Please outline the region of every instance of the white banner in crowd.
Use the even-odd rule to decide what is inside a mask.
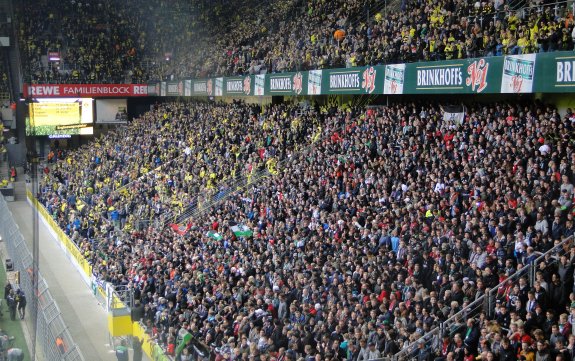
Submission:
[[[442,106],[443,116],[444,121],[450,121],[458,125],[460,125],[464,122],[466,109],[464,105],[461,105],[457,106]]]

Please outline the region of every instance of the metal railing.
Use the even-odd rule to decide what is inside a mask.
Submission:
[[[427,342],[432,341],[429,345],[433,345],[435,341],[440,341],[443,334],[448,333],[452,336],[466,327],[465,320],[478,317],[483,311],[489,319],[494,316],[497,300],[504,301],[506,287],[509,283],[516,284],[520,278],[525,277],[529,283],[529,287],[533,287],[535,280],[535,275],[541,263],[545,261],[547,265],[558,262],[561,256],[569,253],[573,245],[573,235],[562,241],[521,268],[494,287],[486,290],[484,294],[478,297],[472,302],[461,310],[444,321],[435,329],[427,333],[414,342],[408,345],[392,357],[392,360],[397,361],[408,360],[412,358],[417,347],[417,341],[422,340]]]
[[[34,308],[37,308],[37,318],[35,327],[36,335],[37,353],[43,355],[45,360],[80,361],[84,361],[84,357],[70,334],[66,325],[63,320],[61,312],[50,292],[47,283],[40,275],[38,281],[38,293],[34,295],[32,275],[32,256],[24,239],[16,224],[4,198],[0,195],[0,234],[5,244],[7,252],[13,263],[14,271],[19,272],[20,287],[28,298],[31,310],[30,314],[34,314]],[[36,298],[38,302],[33,302]]]
[[[266,168],[255,172],[253,175],[241,177],[239,181],[233,180],[219,187],[219,192],[212,192],[205,195],[198,195],[196,204],[190,206],[173,219],[175,223],[182,223],[189,219],[197,219],[210,210],[239,192],[247,190],[251,186],[255,186],[262,180],[271,175],[268,169]]]
[[[160,218],[147,220],[139,219],[136,221],[138,230],[152,226],[156,228],[162,229],[167,226],[166,222],[181,223],[185,222],[190,219],[196,221],[208,212],[213,210],[223,202],[234,196],[246,191],[259,185],[267,179],[278,176],[291,163],[296,163],[301,162],[304,157],[308,156],[316,145],[321,143],[329,138],[334,131],[342,131],[345,127],[341,125],[334,129],[324,128],[320,128],[318,133],[312,135],[311,143],[296,150],[291,156],[277,162],[275,166],[276,171],[272,172],[266,165],[251,174],[231,179],[219,185],[218,189],[204,194],[199,194],[194,197],[196,200],[195,204],[187,206],[181,213],[176,215],[173,211],[162,214]],[[167,357],[160,346],[153,341],[150,341],[154,344],[152,348],[154,353],[152,356],[153,360]],[[112,294],[118,299],[122,298],[121,293],[116,290],[114,286],[110,285]],[[125,236],[124,232],[119,229],[116,231],[119,236]]]
[[[510,4],[508,11],[502,7],[490,13],[486,13],[466,16],[471,23],[479,22],[482,28],[489,24],[484,24],[485,21],[496,19],[502,14],[509,12],[517,13],[520,18],[524,19],[526,15],[533,12],[534,10],[542,13],[546,8],[552,9],[554,16],[558,17],[562,17],[568,14],[568,12],[574,13],[575,9],[575,3],[571,0],[563,0],[555,2],[537,5],[518,7],[514,7]]]
[[[441,346],[441,337],[442,333],[440,327],[437,327],[426,333],[423,337],[418,338],[416,342],[408,343],[404,344],[402,349],[397,353],[391,357],[378,359],[372,361],[383,361],[387,360],[400,361],[404,361],[413,359],[417,359],[417,354],[419,351],[419,345],[422,340],[423,347],[432,354],[439,350]]]
[[[570,236],[562,241],[546,252],[542,254],[533,261],[527,271],[528,275],[528,279],[530,286],[534,286],[536,279],[536,275],[537,271],[542,263],[546,261],[546,266],[549,266],[550,264],[559,262],[561,256],[566,255],[570,252],[573,247],[574,236]]]

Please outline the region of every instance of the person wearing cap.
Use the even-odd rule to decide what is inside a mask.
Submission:
[[[129,353],[126,342],[125,340],[122,340],[120,344],[116,348],[115,353],[118,361],[128,361],[129,359]]]
[[[531,346],[531,342],[527,341],[523,341],[522,340],[519,354],[519,358],[520,360],[531,361],[535,361],[535,353]]]
[[[430,360],[431,355],[428,347],[426,347],[426,343],[424,339],[420,338],[417,342],[417,347],[413,356],[418,361],[426,361]]]
[[[286,358],[286,360],[295,361],[297,358],[297,352],[292,349],[288,349],[285,354]]]
[[[367,343],[367,339],[363,338],[361,339],[360,340],[360,349],[359,349],[357,361],[367,361],[370,359],[369,356],[370,348]]]
[[[21,289],[18,289],[16,296],[17,307],[20,319],[24,319],[27,302],[26,297],[24,293]]]
[[[373,360],[381,358],[381,354],[379,350],[376,347],[376,343],[372,341],[371,343],[370,341],[368,345],[367,360]]]

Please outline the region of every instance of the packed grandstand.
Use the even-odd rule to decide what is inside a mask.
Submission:
[[[575,113],[560,117],[552,106],[541,104],[477,104],[468,109],[468,120],[460,126],[442,118],[440,109],[431,102],[409,102],[375,108],[354,107],[346,109],[275,105],[262,107],[236,102],[232,104],[164,103],[134,122],[129,127],[54,161],[42,181],[40,200],[91,262],[98,277],[113,284],[131,286],[144,307],[143,321],[158,341],[171,351],[185,332],[238,360],[257,355],[273,358],[278,352],[320,359],[364,360],[392,355],[463,308],[575,231],[572,202],[575,153],[571,142]],[[527,287],[525,278],[498,291],[498,308],[493,320],[482,316],[475,325],[463,326],[442,349],[460,359],[467,354],[505,353],[502,341],[511,342],[514,352],[530,352],[519,342],[525,339],[531,348],[531,333],[540,329],[542,342],[551,341],[549,352],[557,352],[557,338],[574,346],[570,321],[575,310],[573,287],[572,250],[558,263],[542,269],[534,289]],[[186,221],[184,229],[170,227],[163,214],[178,215],[190,204],[199,209],[206,197],[217,199],[230,178],[240,179],[270,168],[270,162],[276,164],[256,186],[241,190]],[[239,235],[238,224],[253,232]]]
[[[48,1],[19,1],[18,10],[21,17],[18,30],[23,56],[26,61],[25,79],[32,82],[75,83],[121,83],[128,79],[135,83],[176,78],[240,75],[413,62],[425,60],[443,60],[567,50],[573,50],[573,12],[569,2],[541,0],[490,0],[486,1],[438,0],[423,1],[403,0],[300,1],[243,1],[241,7],[225,6],[225,2],[197,1],[127,1],[119,8],[113,0],[101,0],[97,2],[66,1],[56,8]],[[58,64],[41,60],[49,52],[56,52],[61,60]],[[342,31],[345,36],[338,40],[333,36],[336,31]],[[208,29],[220,29],[212,33]]]
[[[136,315],[153,341],[179,361],[195,360],[204,346],[214,360],[377,360],[403,354],[402,359],[433,360],[575,360],[575,249],[572,245],[575,210],[575,112],[548,102],[518,97],[467,99],[459,120],[444,116],[446,101],[422,97],[389,98],[386,102],[356,98],[320,101],[310,98],[262,103],[210,99],[157,101],[148,112],[74,150],[53,149],[48,155],[36,197],[93,267],[94,280],[133,291]],[[494,0],[472,2],[461,0],[242,1],[242,6],[230,7],[223,1],[124,1],[121,7],[114,0],[53,2],[24,0],[17,4],[18,36],[25,81],[32,83],[140,83],[181,78],[257,74],[574,50],[573,4],[567,2]],[[58,57],[58,62],[47,61],[46,54]]]

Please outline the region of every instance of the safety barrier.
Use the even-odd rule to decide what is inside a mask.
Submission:
[[[427,333],[416,341],[424,340],[432,345],[440,345],[437,342],[441,340],[441,335],[447,332],[451,336],[460,331],[466,326],[465,321],[470,318],[477,318],[483,311],[488,318],[494,315],[497,300],[502,300],[505,296],[504,291],[509,284],[516,284],[520,278],[525,277],[532,288],[536,280],[535,275],[542,262],[546,262],[548,267],[548,265],[559,261],[560,256],[567,254],[573,246],[573,236],[570,236],[557,244],[546,252],[538,256],[494,287],[486,290],[484,294],[480,296],[460,311],[453,315],[443,322],[435,329]],[[407,346],[391,358],[393,361],[401,361],[411,359],[417,346],[417,342],[413,342]]]
[[[107,295],[111,292],[115,298],[114,302],[121,302],[118,297],[114,292],[112,285],[99,282],[93,275],[91,265],[74,242],[65,234],[50,215],[43,205],[39,203],[29,190],[27,190],[27,197],[29,202],[39,213],[41,218],[52,234],[58,241],[60,247],[78,270],[86,283],[92,290],[94,295],[105,309],[109,312],[109,306],[107,300]],[[163,355],[163,351],[155,343],[149,336],[141,324],[137,322],[133,322],[133,335],[138,337],[143,340],[142,349],[152,361],[170,361],[168,357]],[[83,358],[75,359],[67,358],[64,360],[83,360]],[[57,360],[57,358],[50,358],[50,360]]]
[[[30,316],[37,310],[36,324],[32,326],[36,328],[36,355],[42,355],[45,360],[84,361],[83,355],[71,336],[63,319],[59,308],[51,294],[45,281],[39,274],[37,295],[33,289],[32,255],[3,197],[0,195],[0,234],[5,243],[7,252],[13,263],[14,271],[19,272],[20,287],[29,300]],[[38,302],[31,302],[37,298]]]
[[[573,73],[575,57],[572,51],[558,51],[546,53],[529,53],[512,55],[490,56],[452,60],[380,65],[347,68],[315,70],[286,73],[277,73],[237,77],[221,77],[206,79],[183,79],[175,81],[163,81],[156,84],[148,84],[148,96],[185,97],[200,96],[225,97],[268,96],[359,95],[439,94],[570,93],[575,92],[575,77]]]

